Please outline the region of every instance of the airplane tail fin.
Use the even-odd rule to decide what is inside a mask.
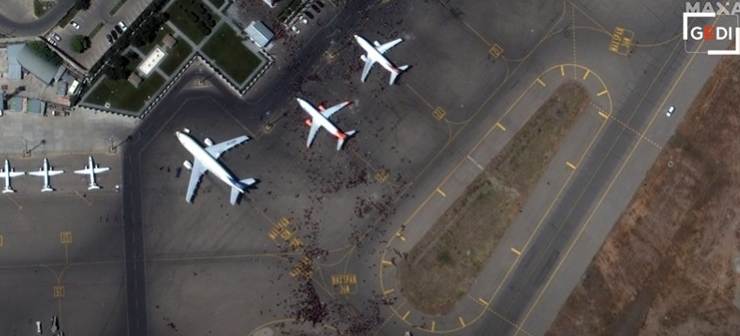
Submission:
[[[409,65],[404,65],[397,68],[399,72],[391,72],[391,74],[389,84],[392,85],[393,85],[397,78],[401,73],[409,68]]]
[[[88,186],[88,190],[97,190],[102,188],[99,185],[95,184],[91,184]]]
[[[344,137],[342,137],[338,138],[337,145],[337,151],[341,150],[344,144],[347,139],[355,134],[356,134],[356,130],[351,130],[349,131],[344,133]]]
[[[50,192],[54,191],[54,189],[50,187],[43,187],[41,190],[41,192]]]
[[[235,205],[240,194],[244,192],[247,188],[248,187],[256,183],[256,180],[253,178],[249,178],[241,180],[238,183],[241,188],[241,189],[233,187],[232,186],[230,197],[230,204]]]
[[[16,191],[14,190],[6,187],[6,189],[5,187],[2,191],[2,193],[6,194],[4,193],[13,193]]]

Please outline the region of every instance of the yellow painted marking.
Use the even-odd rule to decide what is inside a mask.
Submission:
[[[458,317],[458,320],[461,326],[464,327],[466,326],[464,319],[462,317]]]
[[[410,311],[405,311],[407,312],[403,314],[402,319],[404,322],[407,319],[410,314]]]
[[[546,85],[544,81],[543,81],[539,78],[536,79],[536,80],[538,84],[540,84],[542,87],[546,87]]]
[[[566,161],[566,165],[570,168],[574,170],[576,169],[576,166],[572,163],[568,161]]]
[[[62,231],[64,232],[60,232],[60,243],[64,244],[68,244],[72,243],[72,235],[71,231]]]
[[[382,265],[385,266],[391,266],[394,264],[390,261],[386,260],[382,260]]]
[[[434,118],[439,121],[443,119],[446,115],[446,113],[445,109],[441,107],[438,107],[434,109],[432,113]]]
[[[597,92],[597,96],[601,96],[609,92],[608,91],[607,89],[606,89],[602,91],[598,93]]]
[[[488,306],[489,304],[490,303],[485,300],[481,298],[478,298],[478,302],[485,306]]]
[[[599,111],[598,114],[605,119],[608,119],[609,117],[609,115],[602,111]]]
[[[489,54],[490,54],[496,58],[500,57],[503,54],[504,50],[501,46],[495,43],[494,43],[489,50]]]
[[[380,183],[384,183],[388,179],[389,175],[390,175],[388,170],[386,169],[381,169],[377,170],[374,177],[375,177],[376,181]]]
[[[495,125],[495,126],[503,131],[506,131],[506,128],[499,122],[498,121]]]
[[[436,189],[436,190],[441,196],[446,197],[446,194],[439,188]]]
[[[382,293],[385,295],[388,295],[394,292],[396,290],[392,288],[391,288],[386,290]]]
[[[560,65],[560,69],[561,77],[565,75],[564,66],[562,65]]]
[[[433,332],[436,330],[436,321],[432,320],[432,322],[430,330]]]
[[[63,298],[65,295],[65,290],[64,286],[59,286],[53,286],[53,298]]]
[[[588,69],[587,69],[583,77],[582,76],[583,81],[584,79],[585,81],[590,73],[590,70]]]
[[[512,247],[511,250],[512,252],[518,256],[522,255],[521,254],[521,252],[516,249]]]

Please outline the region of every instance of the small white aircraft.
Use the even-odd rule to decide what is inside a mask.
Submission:
[[[110,167],[99,167],[99,165],[95,163],[93,157],[89,155],[88,160],[88,165],[83,168],[85,169],[73,171],[76,174],[85,175],[89,175],[89,181],[88,190],[96,190],[101,188],[96,182],[95,175],[108,171],[109,171]]]
[[[41,190],[43,192],[51,192],[55,190],[50,186],[50,176],[53,176],[62,174],[65,172],[62,170],[53,170],[53,167],[50,166],[47,158],[44,158],[42,168],[37,171],[32,171],[28,174],[35,176],[43,177],[43,186]]]
[[[372,45],[364,38],[358,35],[353,35],[358,44],[363,48],[366,53],[360,57],[364,64],[361,80],[364,83],[371,69],[376,62],[391,73],[389,84],[393,85],[398,75],[409,68],[409,65],[405,65],[397,67],[384,56],[384,53],[399,43],[403,41],[401,38],[382,44],[375,40]]]
[[[11,168],[8,160],[6,159],[4,163],[4,168],[0,170],[0,174],[5,180],[5,186],[1,193],[14,193],[15,191],[11,185],[11,178],[21,176],[27,174],[24,172],[17,172]]]
[[[350,104],[352,102],[346,101],[326,109],[320,105],[318,110],[312,105],[306,101],[300,98],[296,98],[299,104],[311,117],[305,120],[306,125],[310,126],[308,137],[306,145],[308,149],[311,145],[319,129],[323,127],[329,132],[337,138],[337,150],[340,150],[347,138],[355,134],[355,130],[344,132],[337,128],[329,119],[333,114]]]
[[[178,131],[175,134],[181,144],[192,154],[194,158],[192,163],[186,160],[183,164],[185,168],[191,170],[191,174],[185,200],[191,204],[196,189],[202,175],[207,171],[211,172],[222,181],[231,187],[230,204],[235,205],[240,194],[244,193],[248,187],[256,183],[256,179],[250,178],[239,180],[220,163],[216,160],[221,156],[221,154],[242,143],[250,139],[246,136],[241,136],[216,144],[214,144],[210,138],[205,138],[204,142],[206,146],[201,146],[193,137],[189,135],[190,130],[186,128],[182,132]]]

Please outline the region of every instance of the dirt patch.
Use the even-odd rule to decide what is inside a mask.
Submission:
[[[740,310],[733,303],[740,280],[740,275],[734,272],[733,259],[740,254],[740,230],[738,213],[740,201],[740,115],[737,108],[740,104],[740,61],[736,58],[727,58],[720,63],[693,103],[684,121],[649,171],[645,179],[587,270],[583,279],[571,294],[547,335],[736,335],[740,327]]]
[[[588,92],[577,83],[566,83],[557,88],[553,94],[517,133],[463,193],[409,252],[399,268],[401,291],[414,307],[428,314],[444,314],[450,311],[456,302],[467,292],[510,224],[520,211],[529,193],[544,172],[550,160],[558,150],[561,141],[589,102]]]

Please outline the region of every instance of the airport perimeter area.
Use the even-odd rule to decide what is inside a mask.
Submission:
[[[210,45],[221,29],[239,27],[234,18],[261,16],[267,5],[228,0],[205,3],[219,21],[207,35],[179,22],[173,6],[164,31],[188,47],[178,65],[161,65],[153,72],[174,80],[142,120],[97,111],[106,102],[88,104],[66,119],[11,114],[0,118],[2,149],[17,170],[37,170],[46,156],[57,169],[81,169],[89,155],[112,170],[99,178],[102,190],[88,191],[85,176],[65,174],[53,179],[57,192],[40,193],[40,179],[26,176],[12,179],[18,193],[3,194],[0,209],[0,287],[5,292],[0,305],[19,307],[0,317],[0,334],[25,334],[37,319],[58,316],[67,335],[541,335],[563,331],[550,329],[574,289],[580,289],[589,265],[632,200],[647,173],[679,127],[697,95],[722,58],[689,52],[704,49],[703,42],[681,40],[682,7],[671,3],[557,1],[483,2],[439,1],[322,2],[321,15],[305,24],[297,17],[284,26],[269,49],[270,65],[254,82],[214,68],[213,61],[226,53]],[[190,203],[185,199],[198,158],[174,134],[183,131],[205,147],[245,135],[250,138],[216,158],[237,180],[255,178],[235,206],[230,203],[231,186],[213,172],[204,174]],[[399,37],[402,41],[384,54],[396,66],[411,65],[390,85],[390,73],[377,63],[362,83],[363,53],[353,34],[366,37],[377,48]],[[320,129],[309,148],[306,139],[313,122],[295,98],[326,108],[344,101],[351,102],[328,120],[339,129],[335,135]],[[143,58],[148,46],[124,49]],[[275,13],[301,3],[280,4]],[[96,83],[82,101],[95,97]],[[336,144],[346,134],[342,150]]]

